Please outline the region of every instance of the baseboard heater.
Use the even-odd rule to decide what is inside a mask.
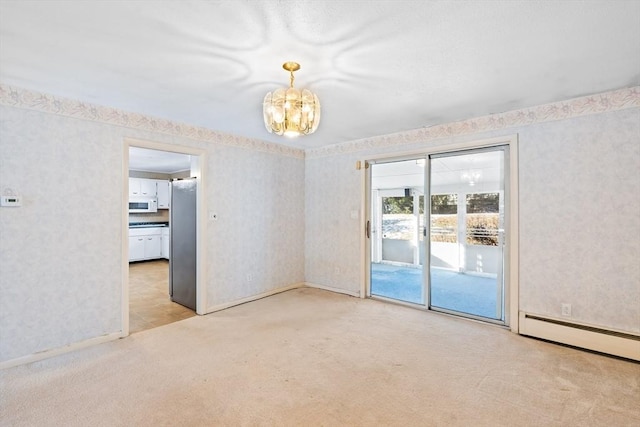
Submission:
[[[519,333],[525,335],[582,348],[630,359],[640,361],[640,335],[626,332],[615,331],[546,317],[529,313],[519,312]]]

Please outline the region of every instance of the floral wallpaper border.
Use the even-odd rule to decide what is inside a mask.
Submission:
[[[613,91],[547,104],[455,122],[364,139],[307,150],[305,152],[306,158],[312,158],[351,153],[369,149],[422,142],[436,139],[490,131],[545,122],[569,119],[575,117],[602,113],[636,107],[640,107],[640,85]]]
[[[429,141],[435,139],[496,130],[607,112],[629,108],[640,107],[640,86],[636,86],[574,99],[460,121],[369,138],[305,150],[268,142],[220,132],[205,128],[120,110],[110,107],[106,107],[0,84],[0,104],[19,108],[23,108],[126,127],[192,138],[198,140],[272,153],[295,158],[311,158],[358,152],[363,150]]]
[[[193,139],[271,153],[297,158],[305,158],[304,150],[273,143],[215,131],[208,129],[144,115],[139,113],[128,112],[109,107],[102,106],[10,86],[0,83],[0,104],[13,107],[29,109],[70,117],[94,121],[102,123],[191,138]]]

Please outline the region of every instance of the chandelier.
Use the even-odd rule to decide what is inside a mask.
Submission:
[[[266,129],[271,133],[293,137],[300,135],[312,134],[317,129],[320,119],[320,105],[318,97],[313,93],[306,89],[300,90],[293,88],[294,78],[293,72],[300,69],[300,65],[295,62],[285,62],[282,67],[290,73],[290,88],[280,88],[271,93],[267,93],[263,102],[263,116]]]

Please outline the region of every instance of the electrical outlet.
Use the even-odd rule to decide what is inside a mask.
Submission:
[[[566,303],[562,303],[561,308],[561,312],[562,316],[571,316],[571,304]]]

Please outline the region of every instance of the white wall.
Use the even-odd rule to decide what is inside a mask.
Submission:
[[[305,277],[307,282],[329,288],[334,288],[354,294],[359,294],[361,269],[360,234],[364,229],[360,211],[362,182],[360,173],[355,168],[356,155],[333,156],[306,160],[305,177]],[[358,211],[358,219],[351,219],[351,211]]]
[[[21,208],[0,208],[0,362],[114,332],[120,330],[121,242],[122,145],[115,139],[114,130],[99,124],[37,112],[4,107],[0,107],[0,192],[10,188],[24,200]]]
[[[211,150],[208,167],[209,181],[208,193],[209,211],[217,212],[218,220],[209,224],[208,237],[211,263],[207,266],[210,284],[208,288],[208,306],[212,307],[304,281],[304,163],[303,159],[219,146]]]
[[[157,131],[145,130],[139,115],[100,110],[94,119],[90,110],[87,118],[70,117],[87,107],[71,101],[47,104],[30,92],[2,87],[0,93],[0,142],[0,193],[10,188],[24,199],[22,208],[0,208],[0,362],[6,361],[121,331],[122,223],[123,160],[123,141],[125,137],[204,149],[207,153],[206,196],[209,209],[217,211],[219,220],[208,223],[206,240],[207,256],[207,306],[214,307],[304,281],[304,164],[302,152],[265,143],[220,135],[220,142],[212,141],[212,134],[183,125],[175,126],[165,122]],[[129,125],[108,123],[113,116]]]
[[[636,108],[531,127],[521,132],[520,161],[520,299],[522,307],[529,312],[559,316],[561,302],[571,303],[575,320],[640,333],[640,109]]]
[[[638,87],[589,97],[481,118],[307,151],[305,186],[306,190],[305,273],[308,282],[335,287],[351,293],[359,293],[363,268],[360,247],[363,226],[361,221],[349,220],[349,211],[357,206],[363,195],[362,171],[355,170],[355,162],[385,153],[390,155],[500,136],[517,134],[519,138],[520,310],[561,318],[561,303],[572,303],[572,320],[625,331],[640,332],[640,151],[640,97]]]

